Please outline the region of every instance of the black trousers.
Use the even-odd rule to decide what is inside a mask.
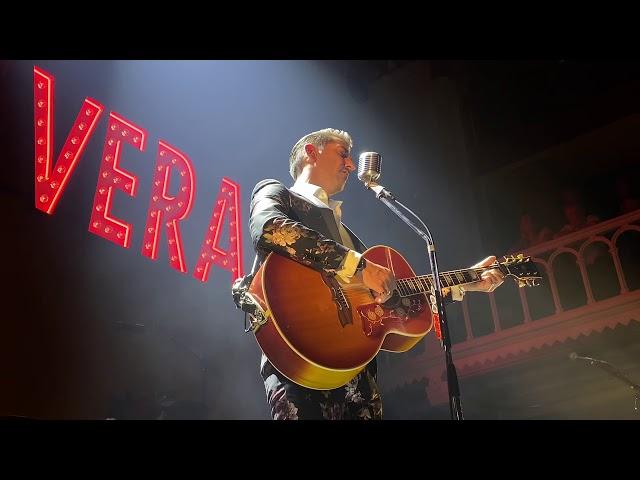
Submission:
[[[275,369],[271,363],[263,355],[261,372],[272,417],[275,420],[382,420],[382,401],[376,380],[377,376],[377,365],[375,359],[361,372],[353,379],[343,387],[331,390],[315,390],[306,388],[292,382]]]

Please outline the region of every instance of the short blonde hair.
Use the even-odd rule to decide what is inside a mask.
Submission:
[[[305,144],[311,144],[319,148],[324,147],[327,143],[337,141],[343,143],[348,146],[349,150],[352,148],[352,138],[348,132],[331,128],[330,127],[304,135],[292,148],[289,160],[290,166],[289,173],[295,181],[300,172],[302,163],[307,156],[306,152],[304,148]]]

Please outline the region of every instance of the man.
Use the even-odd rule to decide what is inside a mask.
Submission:
[[[396,287],[396,280],[388,268],[364,259],[361,254],[366,248],[356,235],[341,223],[341,203],[329,198],[343,190],[350,173],[356,169],[351,155],[352,139],[346,131],[328,128],[305,135],[293,146],[290,157],[290,173],[296,183],[289,189],[276,180],[260,181],[253,190],[250,208],[250,230],[253,244],[261,261],[272,251],[317,270],[334,274],[347,284],[357,275],[367,287],[376,293],[376,302],[383,303],[391,297]],[[376,380],[377,367],[375,359],[361,372],[342,388],[324,391],[308,389],[294,383],[278,372],[263,353],[260,369],[273,419],[382,419],[382,403]],[[503,282],[503,275],[497,270],[489,270],[483,274],[482,281],[464,286],[464,290],[492,291]],[[462,300],[463,291],[458,286],[445,291],[445,301]],[[476,266],[489,265],[495,261],[495,257],[489,257]]]

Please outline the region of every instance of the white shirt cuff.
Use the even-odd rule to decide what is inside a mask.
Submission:
[[[336,275],[337,275],[346,283],[350,283],[350,279],[354,276],[359,262],[362,256],[363,255],[353,250],[349,250],[348,254],[346,255],[340,270],[336,271]]]
[[[452,299],[455,301],[462,301],[464,296],[464,292],[460,286],[452,286],[451,289]]]

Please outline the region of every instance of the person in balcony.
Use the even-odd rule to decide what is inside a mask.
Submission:
[[[563,190],[563,199],[562,210],[566,223],[553,237],[556,238],[590,227],[600,222],[599,216],[591,214],[586,214],[586,211],[582,204],[581,196],[576,189],[571,188]]]
[[[508,253],[518,253],[543,242],[552,239],[553,233],[549,227],[545,226],[541,228],[538,227],[538,223],[534,218],[532,214],[526,212],[521,215],[519,224],[520,236],[518,240],[509,251]]]

